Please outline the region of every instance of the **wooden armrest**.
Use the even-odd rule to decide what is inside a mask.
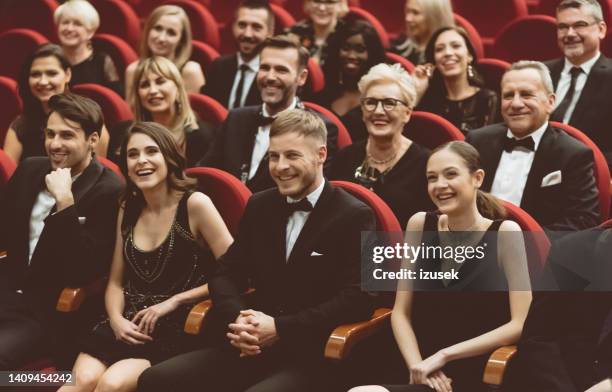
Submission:
[[[87,286],[76,288],[63,288],[56,305],[56,310],[60,312],[68,313],[77,311],[85,300],[86,298],[102,291],[105,287],[106,279],[98,279]]]
[[[330,359],[341,360],[347,357],[355,345],[361,341],[374,334],[389,324],[391,309],[387,308],[379,308],[374,313],[370,320],[350,324],[342,325],[334,329],[327,342],[325,348],[325,357]]]
[[[197,304],[192,308],[187,317],[184,327],[184,332],[188,334],[195,335],[200,334],[205,322],[206,316],[209,311],[212,307],[212,301],[209,299],[201,302]]]
[[[483,378],[483,382],[488,385],[500,385],[502,384],[507,365],[516,352],[517,350],[516,346],[503,346],[494,351],[489,358],[485,367]]]
[[[7,252],[4,250],[0,250],[0,260],[1,260],[7,257]]]

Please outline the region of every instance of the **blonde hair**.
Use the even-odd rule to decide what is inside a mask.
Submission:
[[[372,85],[383,83],[394,83],[399,86],[401,93],[409,108],[412,109],[415,103],[417,94],[413,79],[410,75],[401,65],[396,63],[392,65],[381,63],[371,68],[366,75],[363,76],[358,83],[358,88],[363,98]]]
[[[425,24],[427,27],[427,36],[423,43],[426,44],[432,36],[434,32],[444,27],[454,27],[455,25],[452,7],[450,0],[406,0],[406,5],[411,1],[417,1],[422,8],[425,19]]]
[[[148,39],[150,31],[163,16],[171,15],[180,17],[182,27],[181,36],[174,54],[174,62],[179,70],[189,61],[192,51],[192,33],[189,20],[185,12],[181,7],[173,5],[163,5],[154,9],[145,22],[141,39],[139,50],[139,54],[141,59],[153,56],[151,50],[148,45]]]
[[[55,9],[53,17],[55,25],[59,25],[60,21],[64,16],[71,15],[84,22],[83,24],[94,33],[97,30],[100,24],[100,18],[96,9],[86,0],[69,0]]]
[[[164,57],[159,56],[155,56],[139,61],[134,76],[134,82],[132,85],[132,91],[127,92],[130,99],[130,104],[134,111],[136,121],[153,121],[151,113],[143,107],[138,91],[141,79],[149,72],[151,72],[173,82],[177,88],[176,116],[170,128],[173,131],[183,130],[188,126],[192,129],[197,129],[197,119],[189,104],[188,94],[184,86],[183,80],[177,67],[173,62]]]
[[[349,7],[348,0],[340,0],[338,4],[339,8],[338,13],[338,18],[341,18],[347,15],[349,11]],[[303,11],[305,15],[309,15],[309,11],[308,9],[309,5],[313,3],[313,0],[304,0],[303,7]]]
[[[281,112],[273,122],[272,122],[269,134],[270,138],[293,132],[304,137],[310,137],[316,139],[323,144],[327,144],[327,129],[322,119],[317,115],[302,109],[293,109]]]

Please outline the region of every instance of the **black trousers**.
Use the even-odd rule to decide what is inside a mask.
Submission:
[[[23,299],[21,294],[14,292],[5,290],[0,292],[0,370],[15,370],[27,364],[28,362],[40,357],[44,353],[46,345],[45,338],[46,335],[44,323],[37,316]]]
[[[198,350],[180,355],[149,368],[138,379],[138,392],[146,392],[178,390],[185,392],[191,391],[236,392],[240,391],[257,392],[277,392],[286,391],[297,392],[324,391],[330,387],[331,377],[329,370],[330,365],[321,357],[310,360],[298,359],[272,347],[255,357],[240,358],[237,350],[229,346]]]

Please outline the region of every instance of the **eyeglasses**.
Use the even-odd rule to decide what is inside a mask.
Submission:
[[[339,3],[339,0],[312,0],[312,1],[315,5],[320,6],[331,7]]]
[[[585,21],[580,21],[570,25],[562,23],[558,24],[557,26],[557,30],[558,32],[566,35],[571,27],[575,32],[580,33],[584,32],[589,27],[593,25],[599,23],[596,21],[590,23]]]
[[[397,107],[398,103],[408,107],[407,103],[398,99],[392,98],[377,99],[377,98],[366,97],[366,98],[361,99],[362,106],[366,111],[371,112],[375,111],[380,103],[382,104],[382,107],[385,112],[393,111]]]

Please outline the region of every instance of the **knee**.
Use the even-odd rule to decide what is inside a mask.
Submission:
[[[125,388],[124,381],[117,377],[109,376],[104,374],[100,379],[94,392],[116,392],[121,391]]]
[[[360,386],[352,388],[347,392],[388,392],[388,389],[378,385],[367,385],[363,386]]]
[[[87,369],[81,369],[76,371],[75,378],[75,383],[74,387],[78,391],[93,391],[96,387],[100,378],[100,374],[96,372],[91,371]]]

